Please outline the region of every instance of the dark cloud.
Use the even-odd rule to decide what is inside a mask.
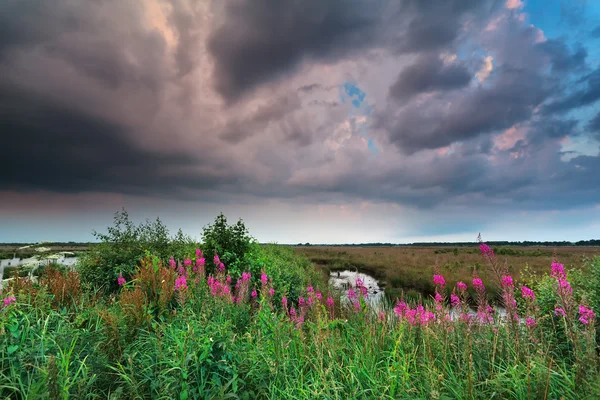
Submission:
[[[434,51],[451,45],[459,35],[465,15],[475,12],[481,12],[488,13],[495,8],[495,4],[499,4],[499,1],[459,0],[442,1],[432,0],[410,0],[404,2],[401,16],[409,20],[407,29],[398,36],[398,42],[394,44],[396,51],[403,52],[415,52]]]
[[[199,174],[189,175],[184,170],[199,162],[189,154],[148,151],[128,139],[127,128],[85,113],[71,109],[14,88],[0,86],[0,129],[5,150],[2,156],[2,172],[0,176],[0,186],[4,189],[21,191],[40,190],[69,193],[93,191],[152,195],[160,196],[184,186],[195,188],[227,182],[226,172],[220,177],[203,176]],[[174,176],[166,174],[169,169],[181,170]]]
[[[585,61],[588,55],[586,49],[580,45],[573,53],[567,46],[563,40],[553,39],[548,39],[537,46],[549,57],[554,72],[563,73],[585,68]]]
[[[373,43],[375,30],[382,19],[382,2],[369,3],[359,0],[311,0],[300,2],[283,2],[276,0],[261,0],[257,1],[240,1],[228,3],[225,22],[209,37],[208,47],[215,59],[216,87],[227,99],[232,99],[257,85],[268,81],[292,69],[305,57],[332,60]]]
[[[333,61],[369,48],[385,48],[400,52],[418,52],[439,49],[454,41],[458,35],[465,13],[488,9],[493,0],[481,1],[477,0],[427,1],[408,0],[400,1],[380,0],[376,1],[356,0],[309,0],[301,2],[283,2],[276,0],[263,0],[257,1],[242,0],[228,4],[224,22],[210,35],[208,47],[215,60],[216,89],[228,100],[232,101],[257,85],[271,81],[295,69],[302,60]]]
[[[52,2],[33,0],[9,0],[3,2],[0,14],[0,62],[9,63],[15,58],[18,52],[36,51],[45,53],[50,58],[59,59],[84,75],[98,80],[101,84],[114,88],[125,85],[138,85],[151,89],[155,95],[166,79],[165,72],[162,68],[165,56],[166,44],[163,37],[155,32],[146,29],[143,25],[141,14],[133,7],[127,7],[116,1],[72,3],[64,0],[57,0]],[[106,10],[114,10],[113,15],[106,19]]]
[[[579,79],[578,83],[583,86],[583,88],[577,89],[566,95],[546,105],[543,110],[545,114],[562,113],[578,107],[588,106],[600,100],[600,68],[593,72]]]
[[[406,101],[416,94],[441,90],[446,91],[460,88],[466,86],[471,80],[471,74],[465,65],[459,62],[453,62],[446,65],[438,55],[432,54],[426,54],[418,58],[415,63],[403,69],[399,75],[397,80],[390,88],[389,95],[398,100]]]
[[[595,117],[590,120],[587,126],[587,129],[600,135],[600,112],[597,113]]]
[[[542,78],[538,75],[529,71],[506,66],[498,67],[491,86],[481,86],[459,98],[442,107],[440,103],[433,102],[428,109],[422,105],[410,104],[396,112],[392,109],[378,115],[377,126],[389,130],[390,140],[403,150],[410,153],[423,149],[433,149],[478,136],[484,133],[507,128],[530,117],[535,109],[548,95]]]
[[[562,39],[543,40],[541,32],[504,8],[505,0],[308,0],[304,1],[258,0],[213,1],[208,17],[198,1],[170,0],[156,27],[139,4],[109,0],[92,2],[5,0],[0,15],[0,131],[7,148],[3,154],[0,187],[21,192],[37,189],[67,193],[97,191],[204,200],[210,194],[223,203],[237,196],[320,200],[351,198],[432,207],[452,201],[464,205],[477,200],[510,202],[514,200],[531,207],[564,207],[593,201],[592,193],[599,190],[594,180],[600,171],[598,158],[565,153],[560,142],[577,131],[579,122],[536,112],[549,99],[554,100],[548,107],[563,110],[594,103],[600,95],[599,72],[589,74],[585,47],[568,47]],[[357,106],[336,96],[345,80],[356,82],[366,97]],[[523,127],[524,136],[498,150],[497,135],[514,126]],[[585,125],[592,131],[600,129],[600,115]],[[460,59],[448,62],[438,55],[459,53]],[[301,65],[311,71],[305,76],[291,76]],[[243,96],[263,84],[267,87],[253,96]],[[380,151],[369,151],[368,142],[373,139]],[[493,57],[493,68],[481,61],[487,56]],[[231,102],[223,108],[218,95]],[[58,81],[49,85],[41,76]],[[444,151],[426,151],[448,146]]]

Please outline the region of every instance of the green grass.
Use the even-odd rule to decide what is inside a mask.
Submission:
[[[277,283],[273,299],[261,289],[260,274],[253,271],[252,284],[260,291],[257,298],[235,303],[226,298],[212,295],[205,279],[190,274],[185,296],[169,287],[153,286],[149,282],[151,274],[175,274],[153,257],[146,259],[139,274],[115,295],[106,297],[82,289],[74,283],[75,277],[61,271],[35,285],[17,279],[2,296],[15,295],[17,302],[0,310],[0,397],[20,399],[68,398],[79,399],[509,399],[594,399],[600,397],[597,344],[593,329],[584,327],[575,319],[568,324],[547,310],[552,282],[542,277],[539,291],[538,326],[532,329],[509,324],[491,325],[456,323],[437,323],[414,325],[396,317],[388,304],[384,320],[363,305],[359,312],[342,307],[337,299],[332,315],[325,302],[329,292],[303,258],[296,257],[290,248],[269,246],[256,260]],[[309,298],[305,288],[309,282],[321,289],[324,299],[308,309],[304,324],[295,324],[281,307],[281,295]],[[574,337],[576,346],[569,345],[563,329]]]

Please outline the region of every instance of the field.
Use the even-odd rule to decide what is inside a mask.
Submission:
[[[402,292],[412,298],[419,295],[430,296],[434,294],[434,286],[431,279],[436,265],[452,286],[458,281],[471,281],[474,269],[485,280],[491,280],[490,272],[481,256],[479,247],[399,247],[392,246],[378,247],[328,246],[298,246],[294,248],[298,254],[305,255],[325,277],[332,271],[348,269],[367,273],[378,279],[384,285],[387,296],[393,298],[401,296]],[[499,261],[506,264],[510,273],[519,281],[522,273],[542,275],[549,272],[548,266],[552,263],[554,255],[568,268],[586,268],[588,259],[600,255],[600,247],[575,246],[547,247],[502,247],[494,248]],[[493,296],[497,292],[492,286]]]
[[[22,244],[17,245],[15,244],[0,244],[0,259],[9,259],[14,257],[21,258],[27,258],[40,254],[30,247],[22,248],[28,245]],[[78,254],[88,250],[88,245],[83,243],[75,243],[73,244],[51,244],[46,246],[54,253],[66,251]]]
[[[81,256],[75,270],[50,265],[34,280],[15,276],[2,293],[0,307],[0,398],[21,399],[474,399],[600,399],[600,360],[597,312],[600,308],[600,257],[591,258],[592,249],[559,249],[555,263],[549,250],[492,248],[482,243],[478,249],[428,248],[301,248],[258,244],[240,223],[230,227],[222,215],[204,230],[201,244],[179,234],[171,237],[160,223],[135,227],[124,213],[115,217],[115,225]],[[413,285],[415,293],[433,296],[409,296],[379,308],[369,307],[365,297],[366,288],[357,280],[342,299],[327,286],[327,273],[330,269],[358,267],[379,277],[393,290],[399,277]],[[518,265],[528,263],[538,274],[517,276]],[[472,277],[469,264],[477,265],[478,277]],[[317,270],[305,254],[319,264]]]

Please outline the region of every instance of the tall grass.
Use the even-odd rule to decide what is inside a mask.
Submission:
[[[343,301],[320,282],[286,282],[285,264],[297,262],[292,249],[278,248],[266,253],[275,261],[262,271],[249,271],[236,281],[227,271],[215,270],[209,277],[197,262],[166,264],[148,253],[132,277],[119,280],[120,292],[106,298],[80,289],[78,273],[49,270],[38,285],[17,277],[2,295],[10,299],[0,312],[0,397],[22,399],[53,398],[98,399],[196,399],[551,399],[600,398],[595,319],[589,313],[587,323],[580,322],[582,298],[563,289],[570,278],[553,266],[552,275],[538,279],[540,287],[529,283],[535,296],[523,296],[497,265],[505,300],[516,299],[517,305],[505,320],[489,308],[481,291],[477,316],[466,313],[468,290],[448,285],[440,273],[432,281],[436,296],[423,304],[402,301],[377,310],[368,308],[359,281]],[[546,288],[557,296],[551,301],[544,295]],[[565,309],[565,314],[555,313],[555,308]]]

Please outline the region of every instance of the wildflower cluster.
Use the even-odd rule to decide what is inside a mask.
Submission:
[[[10,306],[11,304],[16,303],[16,299],[14,296],[10,296],[3,299],[3,305],[2,303],[3,308],[6,307]]]
[[[394,309],[394,312],[399,319],[407,321],[410,325],[415,326],[425,326],[436,321],[436,317],[434,313],[428,310],[423,306],[419,305],[412,309],[408,304],[401,300]]]

